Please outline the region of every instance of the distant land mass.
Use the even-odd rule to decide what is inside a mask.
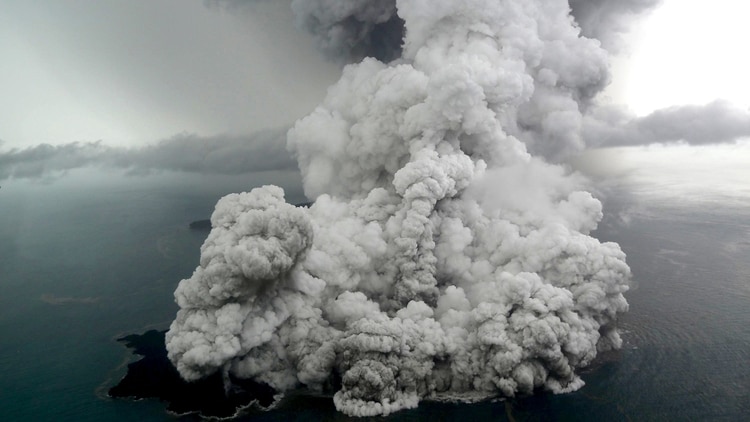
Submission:
[[[167,403],[167,411],[180,415],[197,413],[201,418],[228,418],[234,416],[255,403],[263,409],[268,408],[274,401],[275,390],[264,384],[248,380],[236,379],[230,375],[230,388],[225,392],[225,385],[220,372],[194,382],[185,382],[168,358],[165,343],[165,331],[150,330],[142,334],[129,335],[118,339],[136,354],[144,358],[129,364],[127,374],[118,384],[109,390],[109,396],[115,398],[128,398],[135,399],[156,398]]]
[[[211,231],[211,224],[210,219],[205,219],[203,220],[198,220],[194,221],[189,224],[189,228],[192,230],[201,231]],[[309,208],[314,202],[305,202],[303,203],[295,204],[295,206],[300,207]]]
[[[192,230],[205,231],[210,231],[211,227],[211,223],[209,218],[204,220],[200,220],[194,221],[189,224],[189,228]]]

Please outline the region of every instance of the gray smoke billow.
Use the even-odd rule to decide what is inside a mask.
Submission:
[[[231,11],[244,8],[254,14],[257,10],[253,6],[268,2],[287,3],[294,13],[297,26],[313,35],[320,50],[333,60],[344,63],[357,62],[366,57],[373,57],[386,62],[400,57],[404,30],[404,22],[396,12],[396,0],[203,0],[210,7],[226,8]]]
[[[264,382],[281,391],[302,387],[320,391],[335,386],[335,407],[348,415],[381,415],[416,406],[422,398],[512,396],[543,389],[562,394],[584,385],[576,371],[592,362],[599,352],[621,346],[615,319],[629,307],[623,295],[628,289],[630,271],[619,245],[600,242],[589,235],[603,216],[601,203],[585,190],[585,181],[550,161],[582,147],[583,110],[609,79],[607,55],[597,40],[583,37],[566,0],[461,0],[335,1],[308,2],[303,15],[317,17],[307,26],[319,34],[357,44],[375,29],[370,23],[399,17],[404,29],[399,58],[388,63],[371,57],[345,67],[340,81],[330,88],[322,104],[288,131],[288,146],[303,173],[305,194],[316,202],[308,209],[288,205],[280,188],[268,186],[221,198],[211,218],[212,230],[201,249],[200,266],[174,292],[180,309],[167,335],[168,356],[187,381],[217,373]],[[343,16],[354,17],[341,30],[330,24]],[[345,3],[354,9],[338,10]]]
[[[332,57],[344,59],[348,61],[358,61],[365,57],[373,57],[383,61],[390,61],[400,56],[404,29],[403,21],[396,12],[396,0],[292,0],[291,7],[297,17],[298,25],[315,35],[322,50]]]

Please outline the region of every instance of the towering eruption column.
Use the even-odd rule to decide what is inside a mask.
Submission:
[[[615,326],[616,315],[628,309],[624,296],[631,273],[617,244],[599,242],[588,235],[601,218],[601,203],[581,189],[583,180],[548,162],[580,148],[581,109],[608,82],[606,55],[596,41],[581,37],[564,0],[398,0],[395,8],[406,29],[402,57],[387,64],[371,58],[347,67],[322,104],[288,133],[288,145],[300,164],[306,194],[316,202],[309,210],[286,205],[280,188],[266,187],[221,199],[212,218],[213,229],[202,248],[201,264],[191,278],[181,282],[175,294],[181,308],[166,338],[169,356],[185,379],[195,379],[217,371],[265,382],[281,391],[302,386],[314,389],[335,388],[335,407],[349,415],[378,415],[417,405],[421,397],[513,395],[543,389],[564,393],[584,385],[574,370],[590,363],[599,351],[621,345]]]

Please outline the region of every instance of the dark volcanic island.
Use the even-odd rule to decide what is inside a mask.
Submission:
[[[192,230],[205,231],[210,231],[211,229],[211,224],[210,219],[203,219],[205,220],[200,220],[194,221],[189,224],[189,228]]]
[[[226,418],[234,416],[242,409],[254,404],[266,409],[273,403],[275,391],[269,386],[248,380],[240,380],[230,376],[230,385],[226,391],[224,382],[220,373],[192,382],[185,382],[168,358],[165,346],[165,331],[151,330],[142,334],[133,334],[118,339],[136,354],[143,357],[139,360],[129,364],[127,374],[118,384],[109,390],[109,397],[138,399],[155,398],[167,403],[167,411],[179,414],[197,413],[200,417]]]

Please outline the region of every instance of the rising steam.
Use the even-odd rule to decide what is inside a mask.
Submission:
[[[601,203],[584,190],[583,181],[550,162],[582,148],[582,111],[608,81],[607,55],[598,41],[583,37],[565,0],[397,0],[393,9],[405,28],[401,57],[387,64],[371,57],[347,67],[320,106],[288,132],[288,144],[303,174],[305,193],[316,202],[308,209],[288,205],[280,188],[268,186],[221,198],[211,219],[213,229],[201,249],[200,266],[174,292],[180,309],[166,337],[169,356],[185,379],[194,380],[219,371],[264,382],[281,391],[303,386],[317,390],[335,388],[334,402],[338,410],[350,415],[381,415],[417,405],[420,399],[438,396],[509,396],[544,389],[559,393],[576,390],[584,384],[575,370],[589,364],[601,350],[620,347],[615,318],[629,307],[623,296],[631,274],[618,244],[600,242],[589,235],[602,216]],[[388,23],[388,1],[315,1],[308,26],[319,32],[344,15],[344,28],[330,35],[340,45],[360,45],[378,25],[363,24],[372,16]],[[352,9],[343,14],[337,8],[346,2]]]

